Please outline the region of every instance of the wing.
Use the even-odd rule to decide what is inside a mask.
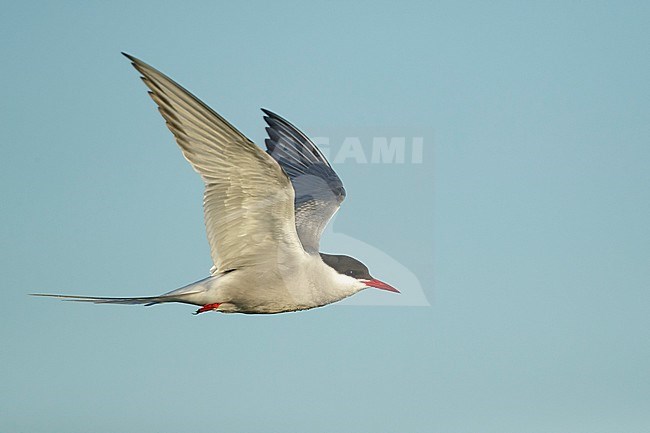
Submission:
[[[327,160],[314,143],[293,125],[278,115],[268,110],[263,109],[269,138],[265,140],[267,151],[280,165],[288,175],[295,191],[295,218],[297,232],[304,249],[311,254],[318,254],[320,237],[329,220],[339,208],[346,195],[345,190],[341,181]]]
[[[140,73],[169,128],[181,149],[184,156],[205,182],[204,207],[205,224],[213,262],[212,274],[236,269],[269,261],[278,261],[280,254],[303,252],[295,227],[294,210],[294,191],[287,176],[273,159],[215,112],[174,81],[142,61],[123,53]]]

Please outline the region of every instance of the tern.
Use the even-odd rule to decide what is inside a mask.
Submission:
[[[320,237],[325,227],[346,196],[342,182],[322,153],[310,139],[293,125],[275,113],[262,109],[268,135],[265,152],[204,103],[164,74],[133,56],[123,53],[128,58],[141,77],[185,157],[202,178],[205,185],[203,205],[206,229],[213,263],[209,277],[158,296],[116,298],[45,294],[33,294],[67,300],[100,304],[138,304],[151,305],[174,302],[201,306],[194,314],[212,311],[227,313],[270,314],[311,309],[339,301],[367,288],[373,288],[400,293],[397,289],[371,276],[367,267],[357,259],[344,255],[332,255],[319,252]]]

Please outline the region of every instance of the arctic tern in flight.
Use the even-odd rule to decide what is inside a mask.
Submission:
[[[394,287],[372,277],[364,264],[350,256],[319,253],[319,241],[325,227],[347,195],[340,179],[322,153],[309,138],[290,123],[271,111],[263,110],[269,138],[265,140],[266,152],[252,142],[212,109],[165,75],[137,58],[124,53],[139,73],[186,158],[205,183],[204,202],[204,217],[213,264],[209,277],[159,296],[114,298],[43,294],[35,295],[98,304],[142,304],[149,305],[176,302],[200,306],[195,314],[210,311],[229,313],[268,314],[311,309],[341,300],[367,288],[398,292]]]

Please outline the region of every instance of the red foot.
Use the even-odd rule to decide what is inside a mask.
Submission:
[[[216,310],[220,305],[220,303],[215,303],[211,304],[207,304],[203,306],[194,313],[194,315],[195,315],[209,311]]]

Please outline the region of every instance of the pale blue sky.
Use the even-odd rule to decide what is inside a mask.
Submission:
[[[269,432],[612,433],[645,431],[650,423],[650,90],[650,8],[646,2],[368,2],[315,4],[303,2],[7,2],[0,18],[3,135],[0,165],[0,325],[0,432],[169,432],[188,431]],[[275,110],[312,135],[335,137],[423,136],[422,164],[336,164],[349,194],[327,241],[330,252],[349,252],[346,239],[372,246],[358,254],[377,276],[400,287],[406,297],[421,287],[431,307],[337,306],[271,317],[209,314],[194,317],[190,306],[132,307],[81,305],[25,296],[35,291],[99,295],[146,295],[166,291],[206,276],[211,264],[202,221],[200,180],[183,159],[141,83],[120,50],[138,56],[178,80],[259,143],[264,137],[260,106]],[[409,270],[391,269],[374,250]]]

